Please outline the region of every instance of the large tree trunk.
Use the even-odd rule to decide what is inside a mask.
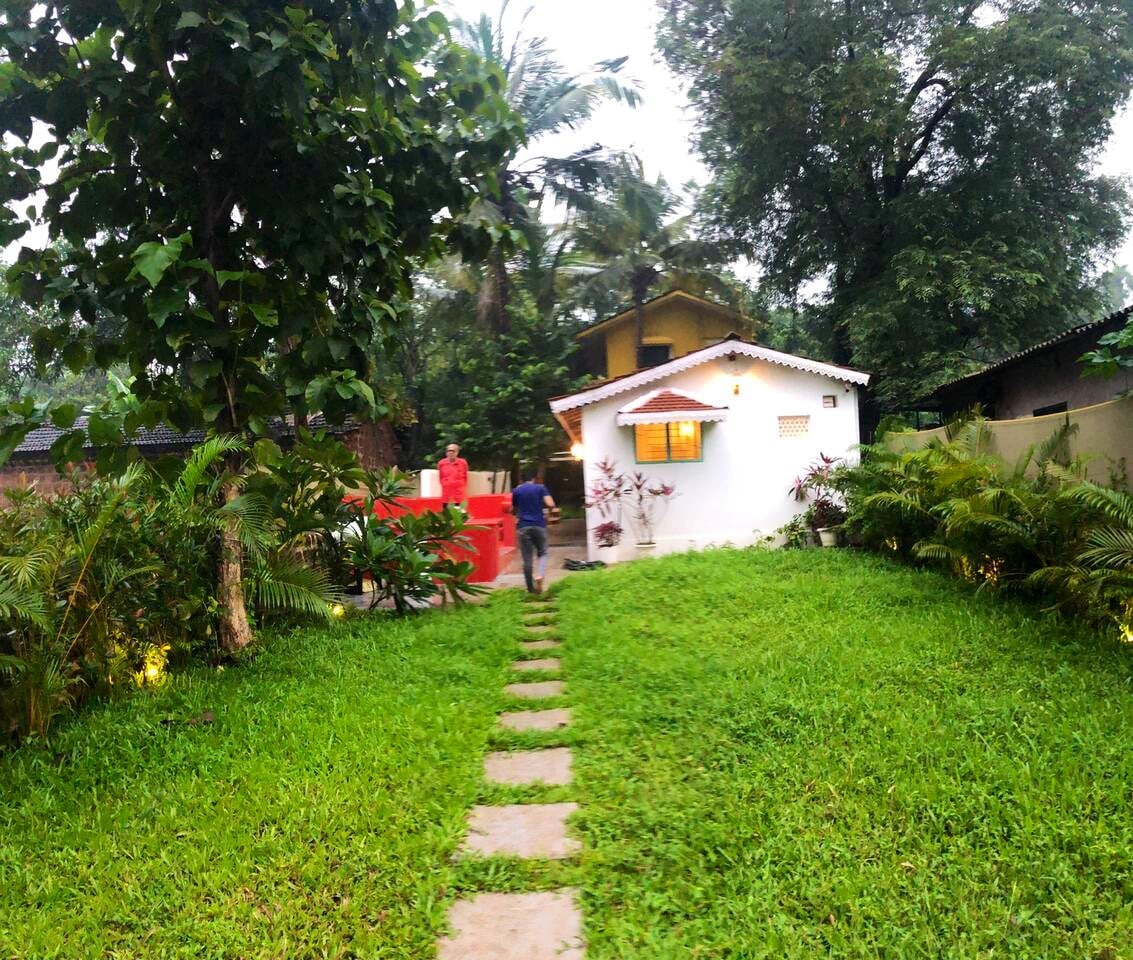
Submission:
[[[636,321],[635,338],[635,346],[636,366],[639,370],[644,367],[643,349],[644,345],[645,315],[643,299],[640,295],[635,295],[635,317]]]
[[[242,547],[233,520],[227,520],[222,534],[217,576],[217,593],[221,608],[219,628],[221,648],[227,652],[235,652],[248,646],[254,637],[248,620],[243,589],[243,558]],[[234,479],[224,485],[223,496],[226,503],[231,503],[240,494]]]
[[[486,274],[480,290],[478,304],[478,318],[496,335],[505,336],[510,334],[510,316],[508,310],[510,299],[510,279],[507,272],[507,266],[502,252],[497,245],[489,254]]]

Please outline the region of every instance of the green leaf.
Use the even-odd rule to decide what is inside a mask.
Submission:
[[[278,326],[279,319],[277,310],[265,304],[252,303],[247,306],[250,310],[258,323],[264,326],[273,328]]]
[[[282,462],[283,454],[278,444],[269,439],[262,439],[255,442],[253,446],[253,455],[256,463],[262,466],[277,466]]]
[[[244,270],[234,271],[220,270],[216,272],[216,277],[219,287],[223,288],[225,284],[231,280],[240,281],[247,279],[250,275],[249,271]]]
[[[183,308],[186,301],[186,290],[180,286],[165,288],[154,292],[147,298],[146,304],[147,311],[156,328],[161,329],[169,316]]]
[[[178,20],[175,26],[177,30],[193,28],[203,25],[207,21],[200,14],[190,11],[185,11]]]
[[[186,233],[165,243],[155,242],[146,242],[139,245],[132,255],[135,265],[131,275],[140,274],[150,283],[151,287],[156,287],[169,267],[180,258],[183,247],[190,235]]]
[[[78,405],[73,402],[67,402],[59,405],[54,408],[51,413],[52,422],[59,428],[63,430],[69,430],[74,424],[79,411]]]
[[[111,415],[95,413],[88,417],[87,430],[91,443],[96,446],[103,446],[116,444],[120,442],[122,438],[119,419]]]

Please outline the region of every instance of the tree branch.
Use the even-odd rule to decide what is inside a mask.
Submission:
[[[908,175],[916,166],[923,157],[931,144],[933,136],[936,130],[955,104],[963,89],[953,92],[934,112],[919,135],[915,137],[901,148],[901,153],[904,158],[895,179],[898,186],[902,184]],[[920,146],[916,148],[916,152],[911,154],[919,140]]]

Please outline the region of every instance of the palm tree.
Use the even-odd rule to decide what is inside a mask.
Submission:
[[[504,0],[494,21],[486,12],[475,22],[455,21],[458,42],[501,70],[506,83],[505,97],[525,125],[526,141],[515,145],[498,169],[499,197],[494,219],[526,236],[532,221],[530,206],[537,206],[547,197],[571,207],[585,201],[588,192],[598,181],[609,163],[605,149],[596,144],[565,157],[535,156],[520,160],[520,151],[546,136],[581,126],[604,100],[616,100],[635,107],[640,97],[634,88],[618,78],[627,58],[599,62],[585,73],[571,74],[556,58],[545,37],[528,37],[521,32],[531,8],[525,12],[514,35],[509,39],[502,25],[511,0]],[[508,332],[507,305],[510,297],[508,265],[504,246],[497,241],[489,255],[488,268],[480,292],[478,311],[482,320],[491,321],[497,333]]]
[[[682,200],[660,176],[654,183],[645,179],[641,159],[628,154],[618,158],[600,200],[581,210],[575,230],[577,248],[592,258],[588,277],[580,286],[579,295],[601,313],[612,307],[611,294],[621,303],[628,299],[635,307],[637,365],[643,367],[644,305],[658,285],[719,297],[734,306],[740,302],[746,291],[745,285],[727,272],[712,265],[720,256],[711,243],[694,238],[692,215],[681,215]]]

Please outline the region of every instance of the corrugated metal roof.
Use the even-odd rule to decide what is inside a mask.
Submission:
[[[1133,304],[1098,320],[1079,325],[992,363],[978,371],[943,383],[934,390],[933,395],[961,383],[978,379],[1046,350],[1089,333],[1100,332],[1104,327],[1124,321],[1133,315]]]

